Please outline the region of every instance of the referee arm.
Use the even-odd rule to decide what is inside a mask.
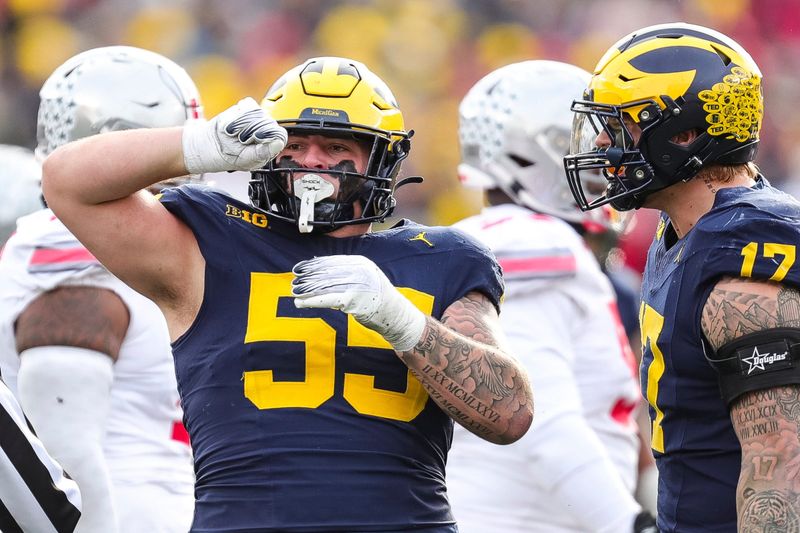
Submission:
[[[80,517],[81,500],[77,484],[66,475],[60,465],[53,460],[28,425],[16,400],[4,383],[0,380],[0,532],[11,533],[33,531],[45,533],[72,533]]]

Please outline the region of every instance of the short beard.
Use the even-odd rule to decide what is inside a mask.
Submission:
[[[326,170],[307,169],[308,173],[326,174],[337,179],[339,183],[339,190],[334,198],[327,198],[316,203],[314,207],[314,222],[325,222],[332,223],[341,220],[351,220],[355,217],[354,203],[359,200],[359,194],[363,180],[353,176],[346,176],[343,180],[341,172],[356,172],[355,162],[351,160],[344,160]],[[293,205],[294,212],[299,214],[300,204],[300,199],[293,194],[293,177],[295,173],[287,172],[283,178],[287,184],[286,189],[289,200]],[[306,169],[286,155],[278,161],[280,168],[293,169]],[[319,232],[329,232],[336,228],[333,224],[326,226],[315,226]]]

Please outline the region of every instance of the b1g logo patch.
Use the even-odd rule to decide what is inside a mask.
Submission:
[[[736,351],[740,364],[740,368],[742,376],[748,376],[760,374],[768,372],[790,368],[793,366],[789,352],[789,345],[784,341],[763,344]]]
[[[265,228],[268,224],[268,220],[265,214],[257,212],[253,212],[228,204],[226,206],[226,211],[225,215],[228,217],[240,219],[259,228]]]

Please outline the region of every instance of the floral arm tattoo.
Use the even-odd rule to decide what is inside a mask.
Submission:
[[[800,385],[786,385],[745,393],[731,404],[730,416],[742,448],[742,461],[737,493],[738,531],[742,533],[770,531],[800,531],[800,409]],[[703,311],[702,326],[705,334],[715,349],[745,334],[780,327],[800,328],[800,291],[774,283],[728,278],[719,282],[708,298]]]
[[[432,399],[453,419],[477,435],[492,442],[503,444],[513,442],[522,436],[530,425],[533,414],[533,399],[526,372],[516,359],[506,353],[502,348],[502,334],[497,323],[497,313],[492,303],[482,294],[472,292],[450,306],[443,315],[441,322],[428,317],[422,340],[411,350],[399,355],[423,385]]]

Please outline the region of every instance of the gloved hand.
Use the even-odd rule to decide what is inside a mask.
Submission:
[[[278,124],[249,96],[208,121],[188,121],[184,127],[182,138],[184,160],[187,171],[191,174],[197,174],[230,170],[254,170],[263,166],[283,149],[287,140],[286,130]]]
[[[633,528],[633,533],[658,533],[658,530],[655,519],[648,511],[642,511],[635,517]]]
[[[297,308],[334,308],[352,315],[359,323],[379,333],[398,351],[408,351],[418,343],[425,329],[426,316],[396,289],[377,265],[367,258],[359,255],[336,255],[315,258],[297,263],[293,269],[292,293]]]

